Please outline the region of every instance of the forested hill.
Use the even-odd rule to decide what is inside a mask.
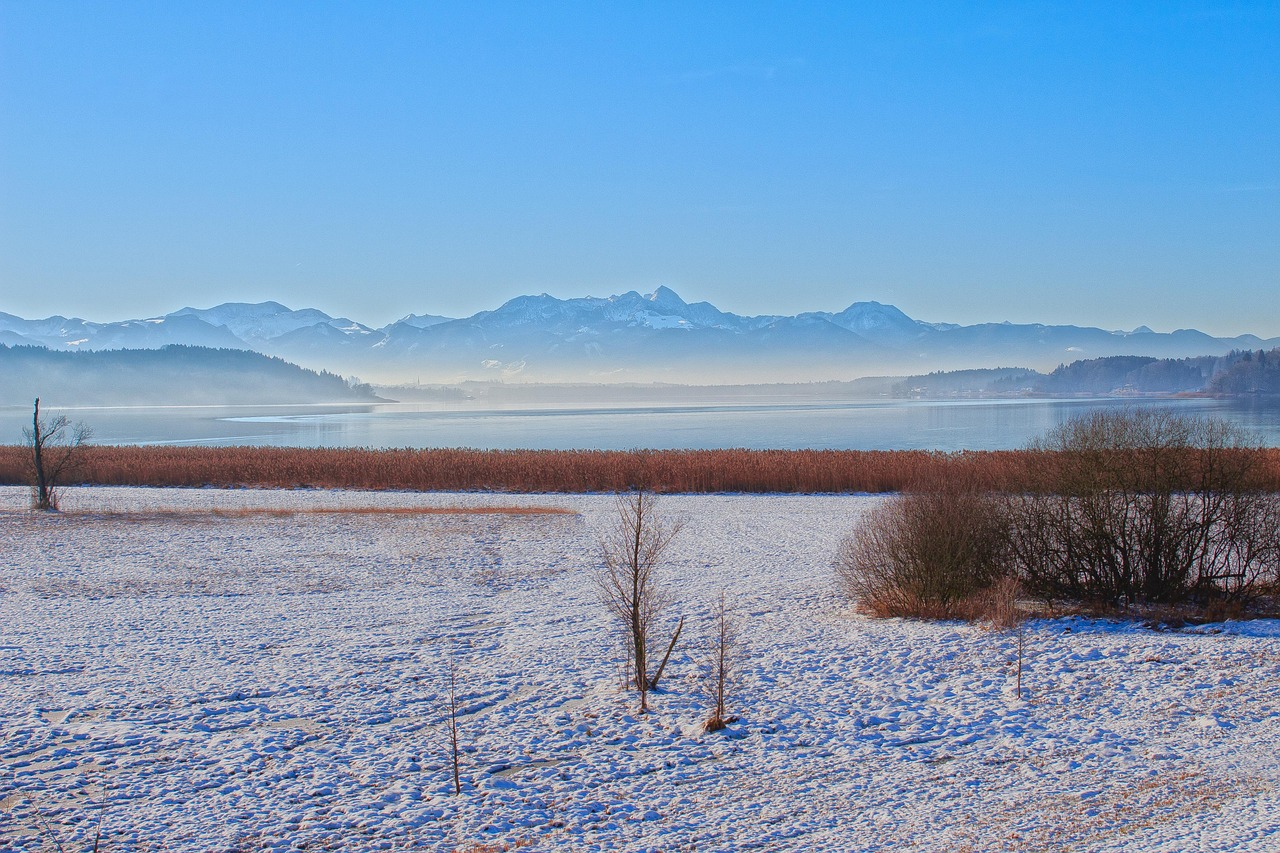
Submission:
[[[1280,348],[1269,350],[1239,350],[1226,355],[1175,359],[1134,356],[1119,356],[1082,360],[1060,366],[1046,375],[1033,370],[1009,368],[947,372],[908,377],[893,386],[892,393],[897,396],[938,397],[965,395],[1013,396],[1023,394],[1054,396],[1088,395],[1201,393],[1230,396],[1280,393]]]
[[[267,404],[369,401],[377,399],[368,385],[353,385],[334,373],[310,371],[282,359],[243,350],[174,345],[152,350],[134,349],[87,351],[54,351],[40,346],[0,346],[0,405],[28,405],[38,395],[46,405],[168,405]]]

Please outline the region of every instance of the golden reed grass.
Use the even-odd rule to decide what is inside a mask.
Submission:
[[[968,451],[953,453],[918,451],[845,451],[829,450],[507,451],[451,449],[346,449],[245,447],[88,446],[73,484],[190,487],[332,488],[378,490],[592,493],[620,491],[640,487],[666,493],[876,493],[895,492],[939,478],[959,478],[982,489],[1035,490],[1052,481],[1054,454],[1031,451]],[[27,485],[28,447],[0,445],[0,484]],[[1280,449],[1253,451],[1263,455],[1264,487],[1280,490]]]

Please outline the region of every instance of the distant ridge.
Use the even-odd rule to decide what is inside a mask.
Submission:
[[[959,396],[1118,396],[1187,394],[1221,396],[1280,395],[1280,349],[1264,350],[1233,351],[1224,356],[1206,356],[1178,359],[1159,359],[1141,356],[1116,356],[1076,361],[1059,367],[1047,374],[1023,368],[1004,368],[941,372],[904,378],[890,385],[889,394],[898,397],[941,398]]]
[[[40,345],[55,350],[153,349],[173,344],[242,349],[384,383],[416,381],[440,383],[480,380],[557,382],[643,382],[742,383],[847,380],[863,376],[981,368],[1013,363],[1044,372],[1071,361],[1121,355],[1169,358],[1224,355],[1235,350],[1269,349],[1280,344],[1280,338],[1263,339],[1250,334],[1220,339],[1190,328],[1161,334],[1142,325],[1130,332],[1066,325],[989,323],[966,326],[918,321],[892,305],[871,301],[856,301],[840,312],[806,312],[795,315],[740,316],[705,302],[688,303],[667,286],[646,294],[631,291],[613,296],[561,299],[545,294],[520,296],[464,319],[414,313],[379,329],[311,308],[293,310],[277,302],[227,303],[205,309],[188,307],[154,318],[105,323],[56,316],[32,321],[0,312],[0,343]]]
[[[239,349],[218,349],[170,344],[158,349],[57,352],[44,347],[0,345],[0,405],[29,405],[37,395],[48,406],[133,405],[252,405],[300,403],[379,401],[370,388],[351,384],[337,375],[306,369],[277,358]]]

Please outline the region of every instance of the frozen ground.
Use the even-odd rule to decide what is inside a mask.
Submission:
[[[598,534],[614,511],[609,497],[106,489],[69,491],[62,516],[27,514],[25,489],[0,489],[0,850],[51,850],[54,832],[73,850],[85,849],[97,815],[93,803],[105,797],[103,850],[388,849],[487,850],[994,850],[1280,850],[1280,624],[1228,624],[1193,633],[1152,631],[1084,619],[1032,623],[1026,635],[1025,697],[1014,695],[1012,636],[963,625],[868,620],[855,615],[832,593],[829,564],[839,540],[874,497],[673,496],[661,499],[662,513],[687,519],[669,565],[689,637],[647,717],[618,688],[619,658],[592,582]],[[696,640],[714,599],[723,589],[739,613],[745,658],[738,723],[725,734],[700,734]],[[572,510],[572,515],[216,514],[211,509],[545,504]],[[464,793],[451,796],[441,725],[449,656],[456,658],[463,701]]]

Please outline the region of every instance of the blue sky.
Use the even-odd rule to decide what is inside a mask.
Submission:
[[[380,325],[408,312],[466,315],[530,291],[565,297],[668,287],[742,314],[837,310],[858,299],[892,302],[919,319],[970,323],[1002,320],[1280,334],[1280,3],[620,3],[0,2],[0,310],[31,317],[60,313],[110,321],[233,300],[276,300]]]

